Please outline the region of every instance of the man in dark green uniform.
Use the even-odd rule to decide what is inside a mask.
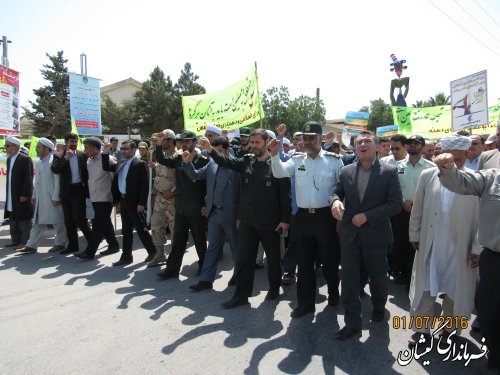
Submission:
[[[235,273],[236,279],[236,289],[233,298],[229,301],[222,304],[224,308],[232,308],[242,305],[248,304],[248,297],[252,295],[256,259],[259,241],[262,242],[268,262],[268,276],[270,287],[265,300],[276,300],[279,296],[279,289],[281,281],[280,250],[280,233],[287,232],[291,211],[290,178],[284,178],[278,179],[273,176],[271,169],[271,158],[268,152],[267,147],[269,136],[263,129],[257,129],[250,134],[250,143],[253,153],[240,158],[229,158],[212,148],[207,138],[201,138],[200,147],[206,150],[216,163],[222,166],[230,168],[241,173],[242,180],[240,193],[238,217],[240,221],[238,234],[237,257]]]
[[[250,145],[250,139],[251,129],[247,127],[241,127],[240,130],[240,143],[238,148],[233,150],[236,157],[241,158],[245,155],[248,154],[252,153],[252,149]]]
[[[179,274],[187,244],[190,229],[199,259],[198,272],[201,270],[203,261],[207,248],[205,228],[205,218],[202,214],[202,208],[204,208],[204,200],[206,193],[206,185],[204,181],[195,181],[191,180],[183,169],[182,153],[177,153],[167,157],[164,153],[161,146],[164,136],[163,131],[157,134],[159,147],[157,146],[155,154],[157,163],[176,169],[175,173],[176,179],[174,232],[173,237],[172,249],[167,261],[167,265],[166,269],[158,274],[163,279],[177,278]],[[194,152],[196,141],[196,136],[194,132],[186,131],[180,135],[180,143],[183,151]],[[204,167],[208,162],[208,158],[198,153],[192,161],[196,169]]]

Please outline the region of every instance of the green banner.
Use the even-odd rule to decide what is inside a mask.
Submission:
[[[260,96],[258,84],[258,79],[256,67],[254,67],[245,78],[233,85],[221,91],[213,93],[200,95],[186,96],[182,97],[183,112],[184,118],[184,128],[194,132],[198,135],[204,134],[207,125],[214,125],[223,130],[232,130],[255,123],[264,117]]]
[[[398,125],[398,133],[403,134],[418,134],[427,139],[438,139],[450,133],[455,133],[452,129],[451,106],[443,106],[416,108],[399,107],[393,106],[392,108],[394,123]],[[500,116],[500,102],[496,105],[489,108],[489,124],[470,128],[464,129],[474,134],[491,134],[496,132],[497,122]]]

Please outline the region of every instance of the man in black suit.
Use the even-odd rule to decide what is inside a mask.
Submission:
[[[122,229],[123,239],[122,254],[119,260],[112,265],[115,266],[123,266],[133,263],[132,251],[133,239],[133,229],[135,229],[144,247],[147,251],[148,255],[144,262],[150,261],[155,256],[155,248],[150,234],[146,229],[146,215],[145,211],[149,190],[147,164],[143,161],[135,157],[136,149],[136,145],[134,141],[129,140],[122,142],[120,149],[123,158],[117,162],[109,156],[111,144],[104,146],[102,157],[102,166],[104,171],[115,172],[111,187],[114,203],[120,203],[120,210],[122,222]]]
[[[21,143],[17,138],[8,136],[5,140],[5,148],[8,155],[7,164],[6,204],[5,211],[5,218],[9,218],[10,232],[12,242],[5,247],[15,247],[19,245],[24,246],[28,239],[32,226],[31,221],[33,214],[33,206],[31,202],[31,198],[33,190],[33,163],[31,158],[19,152]]]
[[[387,250],[393,239],[390,218],[402,210],[402,195],[396,167],[378,161],[377,152],[379,147],[378,140],[371,132],[364,131],[356,138],[355,147],[358,161],[343,168],[333,196],[332,213],[337,220],[341,220],[340,231],[342,278],[342,300],[345,310],[345,326],[336,335],[337,339],[344,340],[360,334],[362,322],[361,315],[361,305],[359,289],[362,263],[368,272],[373,306],[372,321],[380,321],[384,319],[387,296]]]
[[[53,173],[60,174],[60,195],[63,207],[64,219],[68,240],[68,244],[67,248],[61,251],[60,254],[67,254],[79,251],[78,236],[78,228],[81,230],[87,241],[90,239],[91,232],[86,215],[86,199],[89,195],[88,186],[87,156],[82,152],[77,150],[78,139],[78,135],[72,133],[68,133],[64,136],[65,144],[65,148],[61,154],[54,154],[53,162],[51,169]]]

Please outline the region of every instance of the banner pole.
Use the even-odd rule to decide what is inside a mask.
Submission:
[[[255,66],[255,74],[257,90],[259,106],[258,108],[259,114],[260,127],[262,128],[263,126],[263,124],[261,112],[261,107],[262,107],[260,91],[259,87],[258,76],[257,63],[256,61],[254,62]]]

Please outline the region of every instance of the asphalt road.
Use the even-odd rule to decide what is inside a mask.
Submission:
[[[284,287],[279,302],[264,302],[267,286],[266,270],[257,270],[251,305],[229,310],[223,310],[219,304],[231,298],[234,287],[227,287],[232,263],[229,248],[225,249],[213,291],[191,292],[187,287],[196,281],[197,257],[191,242],[187,251],[179,280],[160,281],[156,274],[160,268],[146,268],[144,261],[146,253],[136,240],[133,264],[124,268],[111,267],[111,263],[119,258],[117,254],[85,262],[71,255],[48,254],[47,250],[53,244],[51,239],[44,240],[37,254],[18,255],[3,246],[9,242],[8,227],[2,226],[0,234],[0,374],[224,374],[440,374],[487,374],[484,358],[472,359],[465,367],[465,359],[457,360],[461,344],[467,343],[467,353],[481,353],[480,335],[464,330],[451,358],[443,361],[453,348],[449,344],[447,353],[439,354],[434,345],[432,351],[402,366],[397,360],[399,352],[406,349],[411,330],[393,328],[393,317],[406,317],[409,303],[404,287],[390,283],[386,320],[379,323],[370,323],[371,305],[369,295],[363,299],[363,329],[361,338],[339,343],[333,336],[343,324],[343,306],[327,307],[326,290],[321,274],[317,277],[319,288],[315,315],[291,320],[290,313],[296,305],[296,285]],[[53,231],[47,231],[48,238],[53,236]],[[86,241],[81,238],[81,249]]]

